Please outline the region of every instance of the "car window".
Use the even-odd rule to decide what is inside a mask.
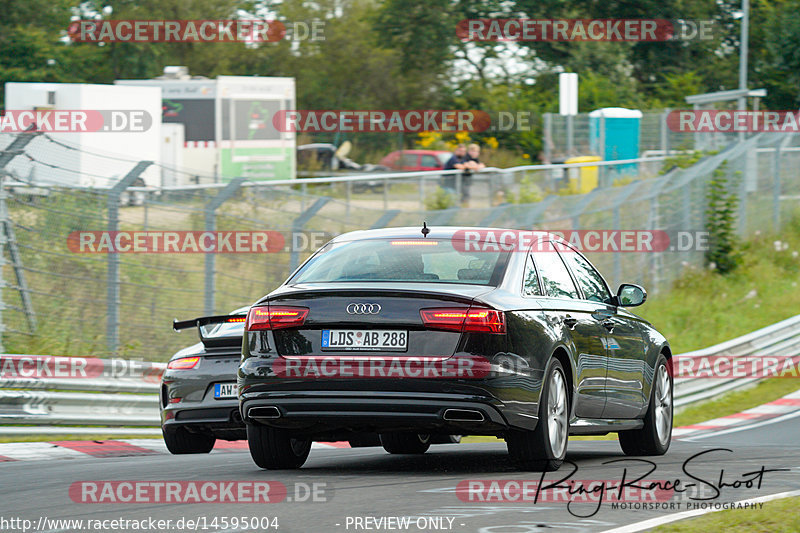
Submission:
[[[572,279],[566,267],[562,261],[558,253],[554,250],[537,252],[533,254],[537,269],[547,296],[578,299],[578,292]]]
[[[402,155],[401,166],[406,167],[416,167],[418,158],[417,154],[406,154],[408,153]]]
[[[559,248],[559,253],[574,275],[583,292],[585,299],[598,302],[604,302],[608,301],[611,295],[605,282],[597,270],[573,248],[565,245]]]
[[[536,270],[532,257],[528,255],[523,277],[523,295],[528,296],[540,296],[542,295]]]
[[[462,246],[455,246],[451,239],[399,239],[374,239],[358,241],[345,241],[329,243],[305,264],[291,279],[291,283],[327,283],[369,281],[392,282],[405,282],[410,281],[436,283],[454,283],[495,286],[502,277],[510,251],[465,251]]]
[[[432,155],[423,155],[421,159],[421,167],[438,167],[440,166],[436,158]]]

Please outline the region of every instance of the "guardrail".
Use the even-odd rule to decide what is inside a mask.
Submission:
[[[153,427],[159,427],[159,396],[160,378],[167,364],[119,359],[105,359],[28,355],[0,355],[0,424],[35,424],[35,426],[18,426],[0,425],[0,435],[105,433],[139,435],[161,433]],[[98,426],[92,428],[68,426]]]
[[[21,435],[82,434],[159,435],[159,381],[166,364],[114,359],[96,359],[44,356],[0,355],[0,425],[0,436]],[[677,356],[683,358],[704,358],[724,355],[731,358],[780,356],[787,357],[800,357],[800,315],[717,345]],[[715,398],[720,395],[755,384],[759,378],[675,378],[674,405],[679,408]],[[75,367],[84,370],[83,374],[73,372]],[[74,365],[75,359],[86,364]],[[77,425],[97,427],[68,427]]]
[[[800,314],[745,335],[714,346],[679,355],[683,358],[691,358],[698,359],[724,355],[731,358],[737,358],[745,356],[754,357],[767,357],[771,356],[794,357],[800,356]],[[718,378],[678,378],[674,380],[674,406],[678,408],[711,399],[727,392],[751,386],[758,382],[760,378]]]

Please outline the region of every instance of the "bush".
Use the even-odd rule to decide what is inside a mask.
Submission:
[[[519,181],[519,189],[517,194],[512,193],[508,193],[507,197],[509,203],[520,204],[527,204],[536,203],[542,201],[544,197],[541,190],[534,181],[534,177],[530,175],[526,175]]]
[[[725,171],[725,165],[723,164],[713,172],[708,188],[707,197],[706,222],[706,229],[709,234],[709,248],[705,253],[706,264],[721,274],[725,274],[736,269],[741,260],[741,254],[737,249],[737,239],[735,233],[735,220],[738,204],[738,197],[735,192],[735,184]]]
[[[456,197],[454,193],[440,187],[438,187],[434,194],[425,199],[425,209],[431,211],[447,209],[456,206]]]

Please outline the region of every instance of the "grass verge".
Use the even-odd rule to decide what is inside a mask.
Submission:
[[[711,531],[724,531],[728,533],[795,533],[800,531],[800,514],[796,511],[800,503],[800,498],[794,497],[764,503],[762,508],[750,509],[736,509],[717,512],[657,527],[651,530],[656,533],[705,533]]]

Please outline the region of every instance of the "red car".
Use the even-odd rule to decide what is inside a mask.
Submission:
[[[404,150],[391,152],[380,161],[380,165],[384,165],[395,170],[412,171],[442,170],[445,164],[453,154],[449,151],[435,150],[415,149],[413,150]]]

